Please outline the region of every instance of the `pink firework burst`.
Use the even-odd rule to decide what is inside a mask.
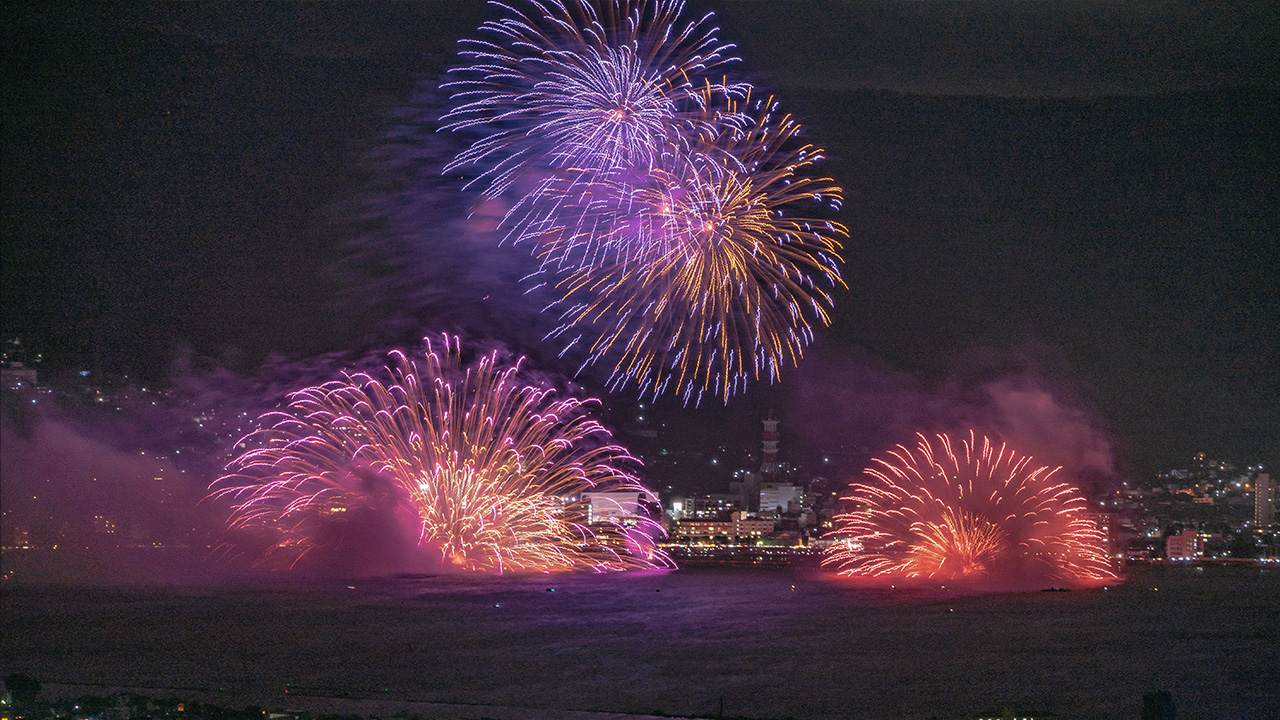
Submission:
[[[638,464],[586,410],[592,401],[556,397],[553,391],[522,382],[519,361],[503,370],[497,352],[482,356],[472,367],[463,367],[458,339],[446,337],[440,345],[428,342],[426,355],[418,361],[396,352],[388,383],[363,373],[293,393],[286,408],[261,416],[258,429],[241,442],[250,448],[230,463],[227,474],[214,483],[212,496],[232,503],[231,527],[264,530],[274,541],[262,558],[295,564],[324,546],[326,531],[351,512],[382,512],[410,518],[418,533],[420,547],[446,563],[469,570],[490,571],[620,570],[671,565],[654,543],[662,530],[646,510],[655,498],[627,468]]]

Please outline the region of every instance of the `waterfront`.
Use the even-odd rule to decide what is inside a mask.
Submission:
[[[1267,718],[1280,703],[1273,676],[1280,640],[1280,572],[1272,568],[1155,567],[1135,569],[1126,583],[1105,590],[965,596],[953,589],[867,591],[806,571],[704,569],[602,576],[411,576],[304,584],[286,580],[231,587],[104,587],[7,583],[3,593],[4,672],[23,672],[49,683],[105,683],[116,686],[197,689],[267,706],[288,706],[286,687],[311,693],[491,706],[702,716],[726,715],[759,718],[950,718],[1014,704],[1067,718],[1135,718],[1145,691],[1173,692],[1180,718]]]

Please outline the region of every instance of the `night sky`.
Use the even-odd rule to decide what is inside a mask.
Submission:
[[[964,385],[1030,375],[1107,437],[1122,472],[1146,472],[1178,466],[1198,450],[1244,462],[1280,463],[1280,8],[1264,3],[1015,2],[697,3],[717,13],[722,39],[740,45],[740,73],[781,100],[832,158],[822,169],[845,186],[845,278],[851,289],[836,296],[835,319],[802,367],[722,408],[656,408],[676,426],[716,428],[778,407],[794,433],[813,417],[878,417],[849,408],[827,412],[823,398],[856,405],[909,396],[964,396]],[[159,380],[191,353],[247,371],[271,351],[297,358],[340,350],[365,351],[445,329],[531,351],[545,372],[572,372],[537,347],[537,308],[518,307],[523,250],[476,242],[459,219],[474,198],[451,179],[420,172],[451,146],[424,121],[439,107],[433,89],[456,47],[491,12],[481,3],[6,6],[3,19],[3,329],[44,350],[47,372],[89,367]],[[621,394],[605,405],[631,408]]]

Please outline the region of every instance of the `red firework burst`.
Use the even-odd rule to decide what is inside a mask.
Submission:
[[[1048,580],[1084,583],[1115,579],[1104,549],[1105,536],[1090,515],[1085,499],[1077,487],[1057,479],[1059,469],[1036,465],[1033,459],[971,432],[967,438],[956,441],[942,433],[932,440],[919,433],[916,448],[899,445],[864,471],[864,481],[853,484],[844,499],[856,508],[835,518],[838,543],[829,548],[823,564],[842,575],[873,578],[951,580],[966,578],[997,578],[1003,580]]]

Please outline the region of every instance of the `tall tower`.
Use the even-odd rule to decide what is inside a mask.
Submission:
[[[762,461],[761,470],[762,475],[777,475],[780,468],[777,458],[779,448],[778,429],[779,421],[774,419],[772,409],[763,423]]]
[[[1254,520],[1257,527],[1267,527],[1274,521],[1275,513],[1274,501],[1276,488],[1269,473],[1259,473],[1254,483],[1255,497]]]

